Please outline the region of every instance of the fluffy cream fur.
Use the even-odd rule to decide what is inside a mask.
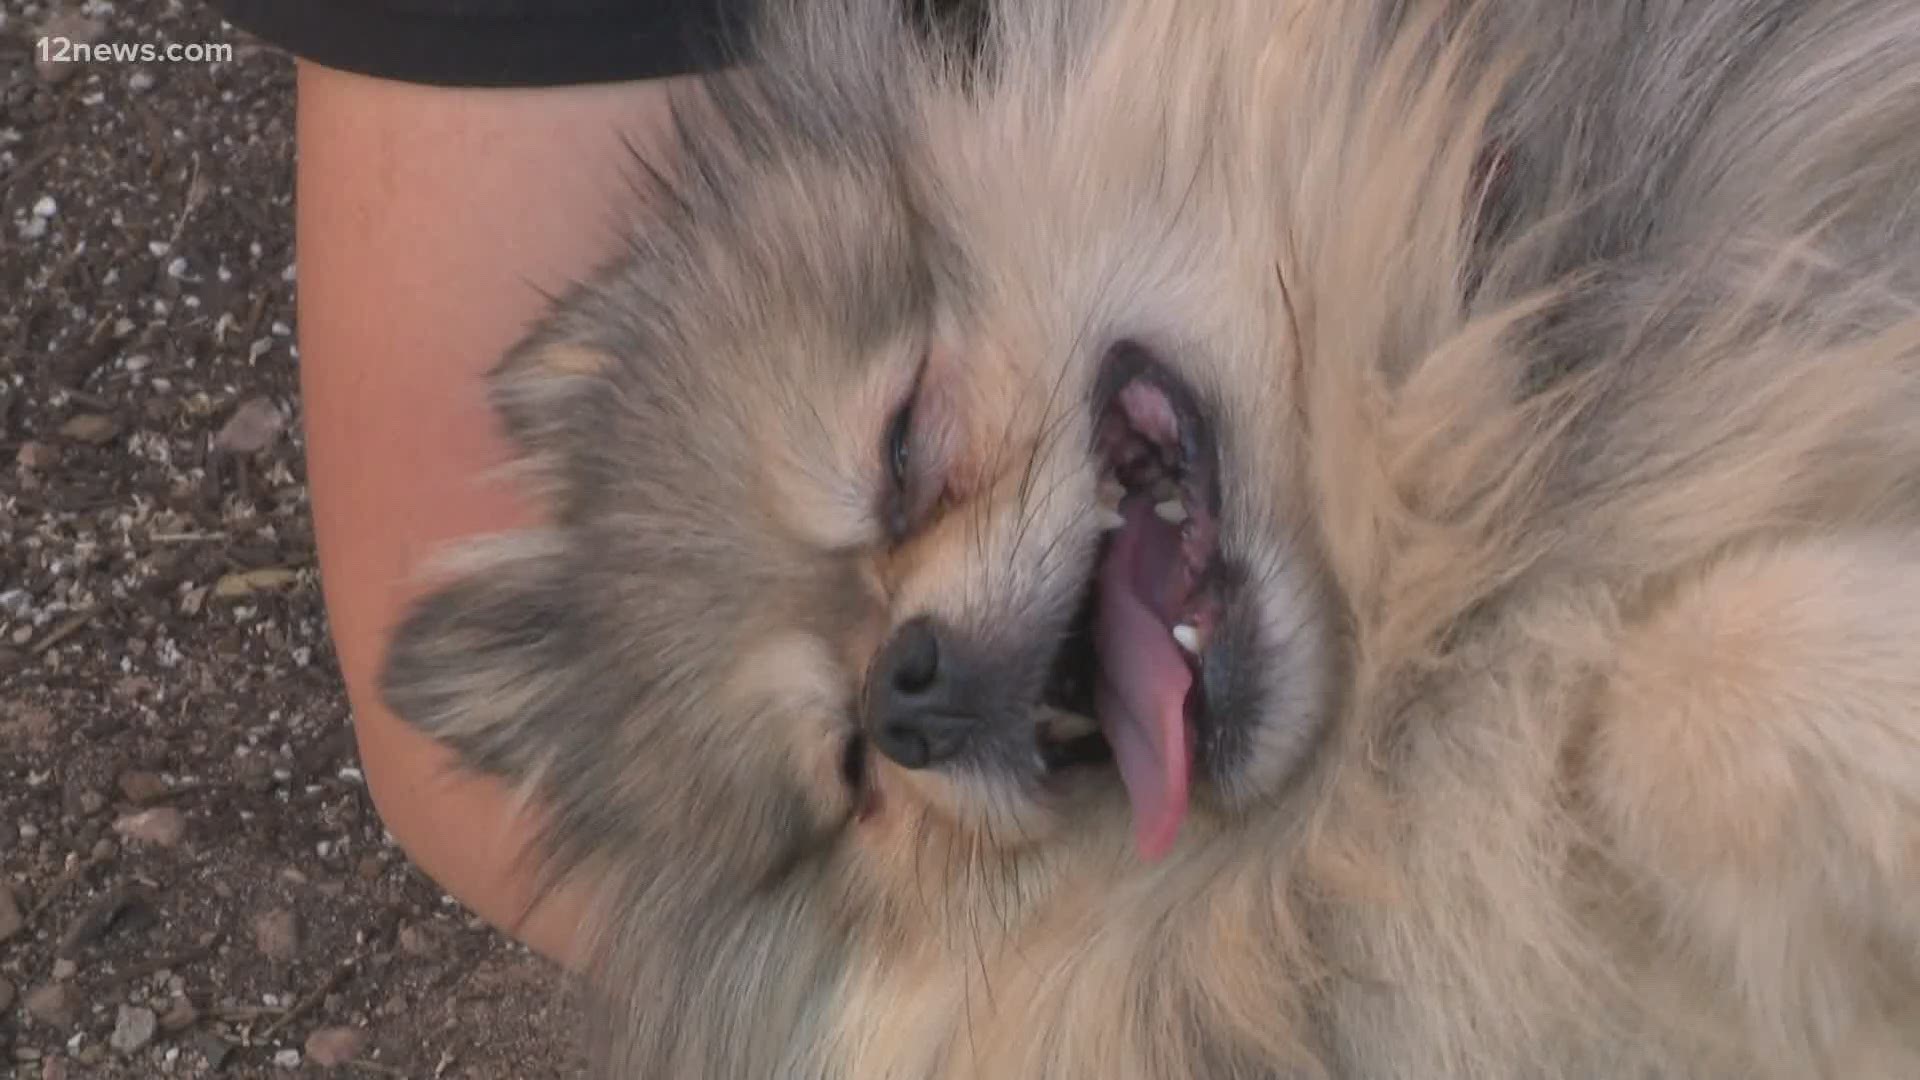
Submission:
[[[856,1078],[1499,1077],[1908,1077],[1920,1075],[1920,190],[1920,10],[1901,0],[1493,0],[1485,4],[1041,0],[997,6],[976,60],[956,59],[861,3],[786,12],[768,38],[768,66],[721,106],[743,151],[704,150],[678,188],[687,223],[650,234],[638,259],[699,268],[697,293],[629,266],[586,288],[502,372],[504,407],[554,480],[565,543],[519,547],[433,600],[403,633],[389,687],[405,713],[558,803],[557,857],[613,866],[603,917],[609,1075]],[[828,737],[899,598],[999,621],[1078,566],[1093,471],[1033,389],[1074,383],[1100,339],[1153,339],[1214,406],[1230,481],[1223,514],[1268,651],[1270,708],[1242,770],[1220,777],[1166,862],[1135,863],[1112,784],[1045,815],[992,787],[879,771],[893,813],[862,827],[837,819]],[[854,569],[792,552],[862,543],[858,459],[883,410],[910,341],[944,350],[955,411],[1049,494],[982,465],[969,529]],[[877,358],[846,373],[813,358],[834,350]],[[793,342],[790,368],[744,359]],[[724,209],[749,224],[706,235]]]

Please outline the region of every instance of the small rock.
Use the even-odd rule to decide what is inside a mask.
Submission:
[[[60,456],[58,448],[45,443],[29,440],[21,444],[16,453],[16,463],[26,469],[41,471],[48,469],[58,463]]]
[[[293,1049],[286,1049],[276,1052],[271,1060],[276,1067],[284,1069],[297,1069],[301,1063],[301,1052]]]
[[[234,766],[234,776],[248,790],[256,793],[268,791],[273,785],[272,764],[264,758],[256,755],[240,758]]]
[[[233,573],[223,576],[215,583],[213,591],[216,597],[227,599],[247,596],[259,592],[286,588],[298,580],[298,572],[289,568],[271,567]]]
[[[151,1042],[157,1032],[157,1018],[152,1010],[143,1007],[122,1005],[117,1010],[114,1028],[108,1040],[111,1047],[122,1054],[133,1054]]]
[[[159,1023],[161,1029],[169,1033],[177,1033],[193,1026],[199,1020],[199,1013],[192,1001],[183,996],[178,996],[173,999],[165,1013],[160,1016]]]
[[[218,452],[240,455],[256,454],[270,446],[286,427],[287,419],[275,403],[266,397],[253,397],[242,403],[213,438],[213,449]]]
[[[206,1032],[193,1040],[194,1047],[206,1061],[209,1069],[216,1071],[222,1068],[233,1051],[234,1045],[223,1038],[211,1032]]]
[[[30,991],[23,1001],[29,1016],[44,1025],[58,1029],[67,1029],[73,1026],[78,1018],[79,1004],[77,995],[70,985],[62,983],[49,983]]]
[[[260,952],[273,960],[288,961],[293,959],[299,948],[299,927],[294,913],[285,909],[276,909],[257,916],[253,922],[253,931],[256,945]]]
[[[57,215],[58,204],[52,195],[43,195],[33,204],[32,213],[37,217],[50,219]]]
[[[128,87],[134,93],[139,94],[147,92],[153,88],[156,81],[154,75],[147,71],[143,69],[134,72],[129,76]]]
[[[133,1053],[148,1043],[154,1042],[154,1034],[159,1031],[159,1021],[152,1010],[140,1005],[122,1005],[113,1017],[113,1033],[108,1038],[108,1044],[122,1053]]]
[[[307,1061],[327,1069],[343,1065],[357,1058],[366,1043],[366,1035],[357,1029],[346,1027],[334,1027],[315,1030],[308,1036],[304,1047]]]
[[[100,21],[83,17],[74,13],[62,13],[47,20],[33,37],[48,39],[50,45],[44,50],[35,48],[35,68],[41,79],[51,85],[60,83],[84,66],[81,62],[65,58],[72,54],[71,45],[87,45],[97,42],[106,29],[106,25]]]
[[[165,796],[169,791],[168,785],[155,773],[139,770],[129,770],[118,777],[116,783],[122,794],[130,801],[136,804],[145,804],[153,802]]]
[[[113,829],[128,839],[170,848],[179,844],[184,837],[186,823],[184,816],[179,810],[169,807],[156,807],[123,816],[115,821]]]
[[[54,979],[62,981],[71,980],[77,973],[77,963],[69,958],[59,958],[53,963],[51,972]]]
[[[370,854],[360,858],[356,865],[356,872],[358,877],[365,882],[373,882],[379,879],[384,872],[385,862],[376,855]]]
[[[397,940],[400,947],[407,954],[418,957],[432,956],[437,951],[438,936],[422,925],[410,923],[399,930]]]
[[[13,1005],[17,992],[12,983],[0,976],[0,1014],[8,1011]]]
[[[74,916],[63,932],[55,951],[56,956],[70,958],[78,954],[82,948],[101,939],[111,931],[136,931],[152,923],[157,917],[149,895],[142,889],[121,886],[108,890],[91,901]]]
[[[216,1072],[226,1064],[234,1049],[234,1043],[228,1042],[213,1032],[203,1032],[194,1042],[194,1049],[200,1050],[200,1056],[207,1060],[207,1067]]]
[[[70,440],[96,446],[103,445],[117,436],[120,430],[118,421],[108,415],[96,413],[82,413],[69,418],[59,429],[62,436]]]
[[[0,884],[0,941],[6,941],[24,928],[24,918],[16,898],[10,888],[4,884]]]
[[[100,792],[90,789],[83,789],[76,796],[76,805],[82,814],[89,815],[97,813],[106,806],[106,798]]]

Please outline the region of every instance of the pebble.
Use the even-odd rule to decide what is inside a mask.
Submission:
[[[24,928],[24,918],[17,899],[8,886],[0,883],[0,942],[9,939]]]
[[[177,1033],[193,1026],[199,1020],[199,1013],[192,1001],[183,996],[176,996],[170,1004],[166,1012],[159,1017],[159,1024],[163,1030],[170,1033]]]
[[[64,13],[47,20],[33,37],[64,38],[78,44],[91,44],[99,40],[107,27],[104,22],[70,13]],[[62,61],[56,52],[50,49],[43,54],[36,48],[34,61],[36,71],[42,80],[50,85],[62,82],[86,65],[73,60]]]
[[[210,1070],[219,1071],[233,1052],[233,1044],[221,1037],[210,1032],[205,1032],[194,1040],[194,1047],[206,1061]]]
[[[213,439],[213,448],[218,451],[240,455],[255,454],[271,446],[284,430],[287,423],[287,417],[271,399],[256,396],[240,404]]]
[[[286,1049],[273,1054],[273,1065],[283,1069],[295,1069],[299,1067],[302,1059],[300,1051],[292,1049]]]
[[[412,956],[421,957],[431,956],[437,951],[438,935],[421,925],[410,923],[399,930],[397,940],[402,951]]]
[[[235,778],[248,790],[256,793],[265,792],[273,786],[272,765],[266,758],[255,755],[238,759],[234,767]]]
[[[258,592],[280,590],[298,582],[298,573],[291,568],[279,567],[268,567],[230,573],[217,580],[213,588],[213,593],[216,597],[227,599],[248,596]]]
[[[129,76],[128,87],[133,93],[144,93],[152,89],[156,82],[155,77],[145,69],[136,71]]]
[[[16,461],[21,467],[32,470],[46,470],[59,462],[60,454],[58,448],[38,441],[28,440],[21,444],[16,453]]]
[[[50,195],[43,195],[33,204],[32,213],[39,218],[52,219],[57,213],[58,208],[56,200]]]
[[[86,945],[98,940],[112,930],[127,931],[150,925],[156,917],[147,894],[143,890],[121,887],[105,891],[85,906],[71,920],[63,932],[56,950],[58,956],[70,958]]]
[[[130,770],[120,774],[116,782],[119,789],[125,798],[136,804],[146,804],[164,797],[169,791],[168,785],[156,774],[148,771]]]
[[[51,973],[54,979],[62,981],[71,980],[77,973],[77,963],[69,958],[61,958],[55,960],[52,966]]]
[[[186,823],[184,816],[179,810],[169,807],[156,807],[120,817],[114,824],[114,831],[131,840],[154,844],[161,847],[172,847],[178,845],[184,837]]]
[[[304,1045],[306,1059],[315,1065],[330,1068],[346,1064],[358,1057],[366,1042],[365,1032],[349,1027],[330,1027],[316,1030],[309,1035]]]
[[[299,950],[299,927],[293,912],[285,909],[275,909],[258,915],[253,922],[253,931],[256,945],[260,952],[271,959],[282,961],[291,961]]]
[[[70,985],[62,983],[48,983],[29,992],[23,1001],[28,1015],[41,1024],[58,1029],[69,1029],[77,1022],[79,1005],[77,995]]]
[[[112,440],[119,432],[119,424],[112,416],[95,413],[82,413],[69,418],[59,429],[61,435],[65,438],[90,445],[102,445]]]
[[[152,1010],[144,1007],[121,1005],[117,1010],[114,1028],[108,1040],[111,1047],[122,1054],[133,1054],[151,1042],[157,1032],[157,1018]]]

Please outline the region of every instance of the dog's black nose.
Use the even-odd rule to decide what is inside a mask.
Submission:
[[[976,681],[960,650],[932,619],[921,617],[902,625],[877,657],[868,679],[868,722],[873,743],[885,755],[905,768],[921,770],[956,757],[980,723]]]

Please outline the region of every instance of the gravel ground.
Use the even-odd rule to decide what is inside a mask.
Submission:
[[[299,434],[292,264],[292,71],[290,61],[182,0],[57,4],[0,0],[0,1074],[22,1078],[341,1075],[500,1078],[574,1077],[573,1013],[544,965],[490,932],[421,877],[386,839],[363,786],[317,588]],[[111,43],[231,43],[234,59],[215,63],[43,63],[36,42],[45,34]]]

